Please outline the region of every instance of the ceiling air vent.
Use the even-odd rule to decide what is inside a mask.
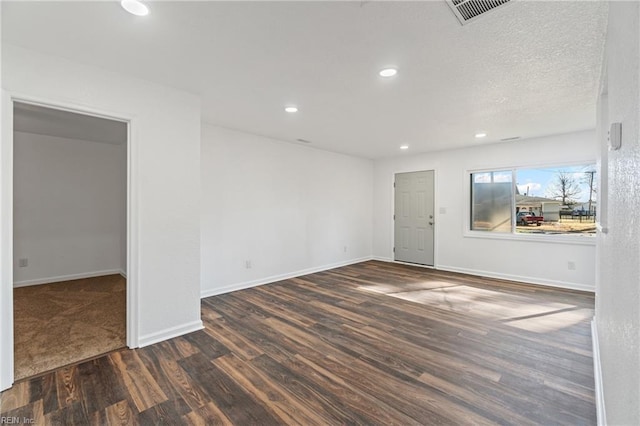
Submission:
[[[509,3],[512,0],[445,0],[462,25],[464,25],[474,20],[490,11]]]

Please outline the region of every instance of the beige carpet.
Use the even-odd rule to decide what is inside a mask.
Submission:
[[[15,380],[32,376],[124,347],[126,343],[126,281],[120,274],[19,288],[14,288],[14,310]]]

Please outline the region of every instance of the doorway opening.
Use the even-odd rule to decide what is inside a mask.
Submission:
[[[13,262],[14,380],[19,380],[127,346],[127,266],[128,122],[18,101],[13,101]]]
[[[395,174],[394,187],[394,261],[430,266],[434,266],[434,230],[435,226],[434,209],[434,170]]]

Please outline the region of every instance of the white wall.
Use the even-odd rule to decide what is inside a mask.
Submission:
[[[101,112],[106,116],[131,118],[130,168],[131,212],[129,238],[132,249],[128,261],[128,296],[132,298],[135,314],[128,318],[128,338],[131,345],[143,345],[201,328],[200,306],[200,103],[196,96],[170,88],[8,45],[3,45],[3,87],[9,94],[21,98],[34,98],[46,103],[60,104],[77,109]],[[11,180],[11,170],[6,168],[6,152],[10,150],[11,136],[3,128],[2,153],[2,179]],[[10,214],[3,215],[2,250],[10,251]],[[10,189],[3,183],[2,206],[11,204]],[[2,321],[2,336],[11,335],[11,323]],[[12,284],[3,273],[3,296],[12,294],[6,287]],[[8,114],[3,112],[3,126],[7,126]],[[3,298],[3,309],[12,302]],[[7,365],[3,356],[2,372],[6,371]]]
[[[316,270],[323,269],[371,257],[372,161],[301,146],[207,125],[202,126],[202,295],[206,296],[234,290]],[[251,261],[251,269],[246,268],[246,260]]]
[[[608,174],[608,191],[604,194],[608,205],[605,226],[607,233],[599,234],[598,277],[596,296],[596,323],[607,425],[640,425],[640,222],[637,213],[640,209],[640,2],[611,2],[610,7],[606,51],[606,72],[605,95],[600,99],[609,104],[602,107],[599,118],[602,150],[606,150],[606,136],[610,123],[619,122],[623,124],[621,150],[607,152],[608,162],[602,165]]]
[[[13,254],[14,286],[43,283],[94,275],[124,271],[126,264],[122,264],[122,242],[127,240],[121,224],[126,212],[126,169],[123,175],[123,162],[126,166],[126,140],[120,145],[70,139],[19,132],[14,132],[14,249]],[[28,258],[28,267],[19,267],[19,258]]]
[[[436,236],[435,259],[437,268],[480,275],[594,291],[595,286],[595,240],[578,237],[573,240],[582,244],[532,241],[533,237],[516,239],[482,238],[465,236],[464,230],[468,219],[469,199],[469,188],[467,171],[491,168],[561,165],[574,162],[595,163],[597,156],[597,144],[594,130],[577,133],[504,143],[418,155],[410,155],[378,160],[374,164],[374,256],[384,260],[392,260],[393,234],[393,177],[395,173],[424,170],[435,170],[436,174]],[[576,270],[568,270],[568,261],[575,262]]]

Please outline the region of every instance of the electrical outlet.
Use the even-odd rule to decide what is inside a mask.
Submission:
[[[246,260],[245,263],[245,267],[246,269],[250,269],[252,268],[252,264],[251,260]]]
[[[348,247],[345,245],[343,248],[344,253],[347,253]]]
[[[23,258],[19,259],[19,267],[27,267],[28,265],[28,258]]]
[[[576,270],[576,266],[575,262],[571,261],[569,261],[568,264],[568,269],[571,270]]]

